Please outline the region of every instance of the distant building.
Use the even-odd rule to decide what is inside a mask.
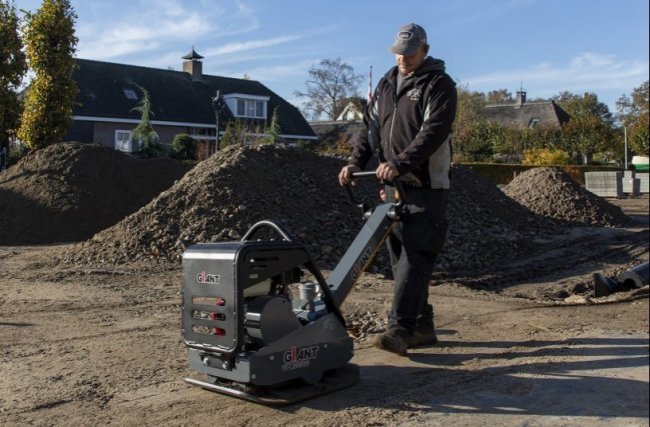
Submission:
[[[360,97],[350,97],[345,103],[345,107],[335,120],[317,121],[309,122],[310,126],[318,137],[319,143],[325,145],[333,145],[344,141],[349,142],[362,127],[363,114],[367,106],[367,100]]]
[[[561,126],[570,120],[571,116],[553,101],[531,102],[526,102],[526,92],[522,90],[517,92],[515,103],[487,105],[483,110],[484,117],[490,121],[509,128],[519,128],[517,129],[532,128],[541,125]]]
[[[367,100],[359,97],[353,97],[348,100],[343,110],[336,119],[336,121],[347,121],[362,120],[364,112],[367,106]]]
[[[201,56],[193,50],[183,58],[182,71],[152,68],[82,59],[76,59],[76,67],[73,77],[79,88],[73,113],[74,123],[65,140],[97,143],[127,152],[139,150],[132,140],[132,133],[140,119],[140,112],[134,110],[141,98],[140,86],[149,92],[153,115],[151,121],[163,144],[171,144],[174,136],[180,133],[186,133],[202,143],[204,151],[210,152],[215,149],[217,116],[215,106],[220,105],[218,119],[220,135],[224,132],[227,122],[238,119],[250,125],[250,129],[264,129],[270,122],[277,107],[280,137],[288,142],[303,140],[317,140],[316,135],[297,108],[286,101],[258,81],[209,75],[203,74]],[[214,105],[216,94],[220,94],[220,101]]]
[[[340,120],[338,121],[315,121],[309,123],[316,135],[318,136],[319,144],[332,146],[342,142],[350,143],[352,139],[362,128],[363,124],[362,120],[354,120],[348,121]]]
[[[539,101],[527,102],[525,91],[521,90],[517,92],[515,101],[511,103],[488,105],[483,109],[483,115],[488,120],[506,127],[515,129],[534,128],[541,125],[561,126],[568,122],[571,118],[569,114],[553,101]],[[343,138],[349,140],[361,129],[363,112],[367,103],[363,98],[350,100],[343,111],[335,121],[314,121],[309,123],[314,131],[318,136],[321,143],[332,145]]]

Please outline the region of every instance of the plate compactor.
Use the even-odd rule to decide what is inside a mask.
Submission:
[[[382,203],[371,209],[361,203],[365,221],[361,230],[329,277],[325,279],[302,244],[297,242],[278,224],[268,220],[261,221],[252,226],[240,241],[194,244],[183,253],[182,335],[189,352],[190,368],[208,377],[203,380],[184,378],[189,383],[213,391],[263,404],[274,405],[293,403],[350,386],[358,380],[358,366],[348,363],[353,355],[353,341],[346,331],[345,322],[339,308],[387,236],[395,222],[403,219],[407,212],[403,198],[395,203]],[[376,172],[353,173],[353,178],[374,177]],[[349,186],[344,186],[353,203],[357,203],[354,193]],[[405,195],[397,179],[394,184],[399,194]],[[263,239],[254,237],[259,234],[267,236]],[[309,280],[305,280],[306,272],[310,273]]]

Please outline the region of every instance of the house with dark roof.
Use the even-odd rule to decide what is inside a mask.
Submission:
[[[362,126],[363,114],[368,104],[367,100],[361,97],[351,97],[345,101],[345,105],[341,113],[337,116],[335,120],[315,121],[308,122],[318,138],[320,144],[327,145],[334,145],[341,141],[350,141],[360,130]]]
[[[561,126],[570,120],[570,115],[557,104],[553,101],[533,102],[526,102],[526,92],[522,90],[517,92],[515,103],[488,105],[483,109],[484,116],[487,120],[509,128],[533,128],[539,125]]]
[[[318,139],[298,109],[258,81],[202,74],[202,57],[193,50],[183,58],[183,71],[178,71],[82,59],[76,59],[76,67],[73,77],[79,88],[73,112],[73,125],[65,140],[97,143],[127,152],[138,151],[137,143],[132,142],[132,132],[139,122],[141,113],[133,109],[140,103],[142,87],[149,93],[153,115],[150,120],[162,144],[170,144],[176,134],[187,133],[202,144],[209,153],[216,148],[218,125],[219,135],[223,135],[228,121],[241,120],[251,132],[259,132],[268,126],[276,110],[280,132],[280,137],[288,143]]]
[[[319,145],[328,146],[333,146],[340,142],[350,142],[362,128],[363,124],[362,120],[338,120],[334,121],[315,121],[309,123],[317,136]]]
[[[352,97],[347,100],[341,113],[336,117],[336,121],[346,121],[363,120],[363,114],[366,108],[368,103],[366,99],[359,97]]]

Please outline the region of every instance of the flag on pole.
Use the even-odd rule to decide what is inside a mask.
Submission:
[[[368,104],[370,104],[372,100],[372,66],[370,66],[369,71],[368,83],[367,100]]]

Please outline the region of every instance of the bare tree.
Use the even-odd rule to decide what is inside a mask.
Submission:
[[[349,64],[342,62],[340,58],[334,60],[328,59],[321,60],[319,65],[312,67],[309,71],[310,78],[306,81],[307,92],[294,91],[294,95],[308,99],[302,107],[304,114],[314,119],[319,118],[324,115],[329,119],[335,120],[344,109],[346,101],[351,97],[359,96],[358,87],[364,76],[356,75],[353,68]]]

